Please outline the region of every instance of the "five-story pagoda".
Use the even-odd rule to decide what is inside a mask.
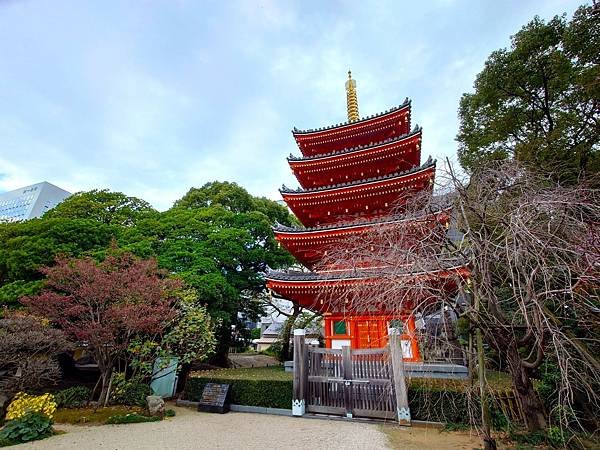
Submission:
[[[403,337],[404,356],[408,360],[420,360],[420,354],[414,333],[415,327],[414,318],[409,307],[402,311],[387,311],[384,305],[376,309],[360,310],[348,309],[332,300],[342,289],[351,289],[358,284],[377,283],[377,267],[366,267],[359,273],[345,269],[343,261],[329,262],[325,256],[330,248],[350,242],[375,227],[411,219],[398,216],[398,210],[418,193],[431,193],[435,174],[435,162],[430,159],[421,165],[421,128],[411,129],[411,103],[407,98],[402,105],[379,114],[359,119],[356,83],[348,72],[349,78],[346,83],[348,122],[314,130],[293,130],[293,135],[303,157],[289,157],[288,162],[301,187],[295,191],[284,187],[280,190],[284,200],[305,228],[277,226],[274,231],[277,240],[297,258],[311,272],[268,272],[267,287],[279,295],[309,309],[323,312],[326,347],[333,348],[348,346],[355,348],[378,348],[386,345],[390,321],[404,320],[406,333]],[[448,211],[442,211],[427,220],[436,221],[447,221]]]

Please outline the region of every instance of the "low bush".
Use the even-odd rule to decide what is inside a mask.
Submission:
[[[146,406],[146,397],[151,394],[151,390],[148,384],[140,382],[137,380],[126,380],[124,374],[120,373],[114,376],[112,384],[112,389],[110,397],[110,404],[137,406]]]
[[[171,409],[167,409],[165,412],[165,417],[175,417],[176,415],[176,414],[175,410]]]
[[[54,394],[54,397],[58,408],[72,408],[79,407],[86,403],[90,399],[91,392],[89,388],[84,386],[75,386],[62,390]]]
[[[54,422],[47,416],[39,412],[29,412],[14,419],[7,421],[4,427],[0,432],[0,440],[6,444],[15,443],[22,443],[42,439],[53,434],[52,426]]]
[[[54,418],[54,422],[60,424],[64,423],[73,424],[104,424],[111,416],[120,415],[124,415],[134,413],[142,415],[145,413],[145,408],[137,407],[131,407],[120,405],[113,406],[95,408],[91,407],[69,408],[57,409]]]
[[[162,418],[155,416],[147,416],[135,413],[132,413],[124,415],[115,415],[108,418],[105,424],[127,424],[136,423],[151,422],[160,421]]]
[[[200,401],[204,387],[208,383],[225,383],[230,384],[230,402],[235,404],[264,407],[290,409],[292,401],[292,379],[291,374],[285,372],[279,367],[255,369],[227,369],[198,372],[188,378],[185,388],[186,398],[192,401]]]
[[[6,447],[16,445],[19,443],[17,442],[15,442],[9,439],[0,436],[0,447]]]

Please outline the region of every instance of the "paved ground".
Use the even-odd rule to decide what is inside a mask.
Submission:
[[[377,425],[297,418],[269,415],[231,412],[225,415],[202,413],[183,408],[176,408],[177,417],[158,422],[122,425],[82,426],[56,425],[57,429],[67,432],[41,441],[24,444],[19,448],[46,449],[179,449],[329,449],[388,449],[386,436]]]
[[[174,407],[178,416],[163,421],[139,424],[86,426],[57,424],[55,428],[67,432],[41,441],[23,444],[17,448],[42,449],[74,449],[81,450],[104,449],[116,450],[161,449],[255,449],[268,450],[291,449],[298,450],[341,449],[371,450],[388,449],[417,450],[469,450],[480,447],[480,440],[475,436],[464,433],[447,433],[435,428],[425,428],[418,426],[410,428],[386,425],[328,420],[322,420],[258,414],[231,412],[225,415],[200,413],[188,408]]]

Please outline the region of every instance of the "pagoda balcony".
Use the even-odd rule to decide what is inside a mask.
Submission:
[[[358,181],[311,189],[290,190],[284,186],[280,191],[284,200],[300,221],[306,227],[343,222],[351,220],[370,219],[389,216],[394,212],[403,209],[404,205],[419,192],[427,190],[431,191],[435,174],[435,162],[429,158],[427,162],[421,166],[407,171]]]
[[[397,229],[404,231],[412,230],[411,238],[418,240],[426,234],[430,235],[436,225],[442,225],[445,230],[450,218],[451,208],[447,207],[428,213],[421,211],[417,213],[391,217],[384,217],[377,220],[352,222],[343,224],[334,224],[313,228],[297,228],[278,225],[274,230],[276,240],[292,254],[297,260],[310,269],[318,268],[325,270],[342,269],[347,268],[351,262],[342,260],[337,261],[333,258],[340,249],[355,245],[357,239],[369,239],[374,240],[379,230],[385,236]],[[405,239],[404,244],[409,245],[411,239]]]
[[[410,102],[407,98],[403,104],[382,113],[366,117],[354,122],[346,122],[323,128],[306,130],[299,130],[295,128],[292,133],[300,150],[304,156],[313,156],[347,148],[355,147],[381,141],[398,136],[404,135],[410,132]]]
[[[411,133],[366,146],[360,146],[333,152],[323,155],[300,158],[289,157],[288,162],[300,184],[304,188],[310,188],[321,187],[337,183],[350,182],[379,176],[383,176],[412,169],[420,165],[422,132],[420,128],[416,128]]]

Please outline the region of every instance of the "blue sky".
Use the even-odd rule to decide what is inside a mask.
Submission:
[[[213,180],[236,181],[252,193],[279,200],[278,187],[296,185],[284,157],[299,153],[290,132],[291,128],[315,128],[346,120],[344,81],[349,67],[357,81],[360,115],[371,115],[399,104],[408,96],[413,102],[413,122],[424,126],[423,156],[456,159],[457,106],[462,93],[470,90],[490,51],[509,45],[509,37],[536,14],[546,19],[566,11],[570,16],[581,1],[474,0],[384,1],[271,1],[257,0],[205,1],[169,0],[160,1],[0,0],[0,192],[46,180],[72,192],[103,187],[143,198],[162,211],[191,188]]]

